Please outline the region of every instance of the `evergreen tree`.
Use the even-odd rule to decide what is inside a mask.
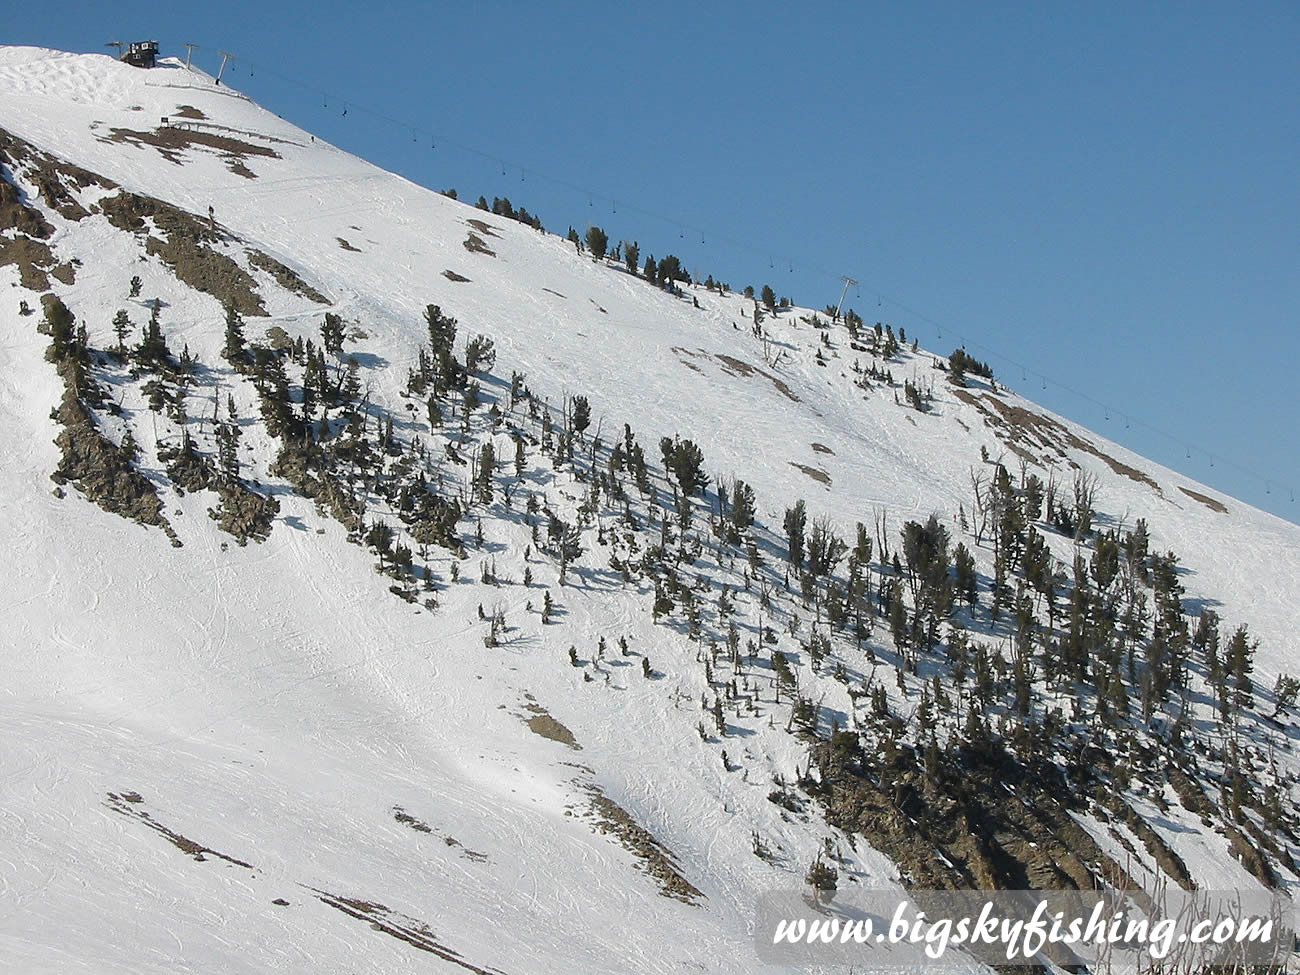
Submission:
[[[124,355],[126,351],[126,340],[132,330],[132,323],[125,309],[119,309],[113,319],[112,326],[117,339],[117,351],[119,355]]]
[[[233,366],[238,369],[245,365],[246,357],[245,339],[243,329],[243,319],[233,303],[229,303],[226,307],[225,334],[225,342],[222,356]]]
[[[608,245],[608,236],[602,228],[592,225],[586,230],[585,241],[586,245],[595,259],[599,260],[605,256]]]
[[[639,249],[639,245],[636,241],[630,242],[623,241],[622,248],[624,261],[628,272],[635,275],[638,269]]]
[[[804,554],[805,530],[807,518],[805,502],[801,498],[793,507],[785,509],[783,524],[787,540],[787,550],[789,563],[797,569],[801,569],[804,562]]]
[[[320,330],[324,349],[329,354],[337,358],[341,358],[344,338],[344,329],[343,322],[340,316],[334,313],[326,313]]]
[[[570,405],[570,423],[573,431],[581,436],[589,426],[591,421],[591,410],[589,402],[586,396],[576,395],[571,398]]]

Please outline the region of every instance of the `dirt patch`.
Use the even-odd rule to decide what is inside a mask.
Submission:
[[[445,269],[442,273],[444,277],[451,281],[458,283],[466,283],[470,282],[470,279],[449,269]]]
[[[789,462],[791,466],[796,468],[809,477],[829,488],[832,484],[832,480],[828,473],[822,469],[809,466],[794,462]]]
[[[472,253],[480,253],[490,256],[496,256],[494,251],[489,248],[481,237],[475,233],[471,232],[463,243],[463,246]]]
[[[209,294],[226,306],[233,304],[242,315],[250,317],[265,317],[268,313],[257,290],[255,280],[231,258],[188,237],[174,236],[165,241],[151,235],[146,241],[146,253],[160,258],[170,267],[177,278],[194,289]]]
[[[200,862],[213,857],[250,870],[254,869],[251,864],[231,856],[221,853],[194,841],[160,823],[142,808],[135,808],[143,803],[142,797],[133,791],[120,794],[108,793],[107,806],[115,812],[136,820],[163,836],[170,843],[187,855]]]
[[[811,448],[816,452],[834,456],[835,452],[826,445],[816,442],[811,443]]]
[[[109,135],[100,137],[100,141],[154,147],[166,160],[181,166],[184,161],[182,157],[187,150],[212,150],[225,156],[240,160],[253,156],[272,158],[280,158],[280,154],[268,146],[259,145],[218,133],[191,128],[167,125],[149,132],[113,127]]]
[[[248,249],[247,254],[252,265],[272,275],[281,287],[294,294],[320,304],[329,304],[329,300],[320,292],[309,284],[294,270],[257,249]]]
[[[613,834],[627,850],[637,857],[648,874],[656,880],[663,895],[692,905],[705,896],[681,875],[670,852],[664,847],[622,807],[608,797],[595,785],[585,785],[591,796],[591,808],[596,818],[596,827],[600,832]]]
[[[44,152],[0,128],[0,159],[9,169],[12,177],[20,167],[28,179],[35,184],[40,197],[50,208],[69,220],[80,220],[90,213],[77,199],[76,191],[93,185],[108,189],[115,188],[115,183]],[[0,230],[4,227],[3,205],[0,205]],[[44,238],[49,234],[33,234]]]
[[[488,236],[501,237],[492,227],[482,220],[471,218],[466,221],[469,226]]]
[[[727,355],[719,355],[714,357],[724,365],[725,370],[731,374],[745,377],[749,377],[758,372],[754,367],[743,361]]]
[[[338,896],[313,888],[307,887],[316,894],[321,902],[351,917],[367,924],[371,929],[380,932],[478,975],[503,975],[498,970],[480,967],[464,960],[457,952],[440,943],[436,934],[423,922],[394,911],[380,903]]]
[[[253,277],[231,258],[209,246],[235,238],[220,230],[212,219],[204,219],[157,199],[122,191],[100,202],[105,216],[115,227],[145,237],[146,252],[163,260],[183,283],[214,297],[224,305],[232,304],[245,316],[258,317],[267,315]],[[162,237],[148,235],[150,221]]]
[[[1159,485],[1147,474],[1108,455],[1092,443],[1078,436],[1054,419],[1020,406],[1014,406],[987,392],[978,397],[965,390],[955,389],[954,394],[965,403],[974,406],[984,414],[987,423],[1003,441],[1020,455],[1038,464],[1044,461],[1032,451],[1053,451],[1064,457],[1067,448],[1077,450],[1102,460],[1116,473],[1148,486],[1161,495]]]
[[[432,827],[411,815],[399,806],[393,806],[394,820],[418,832],[440,836],[446,846],[455,848],[461,851],[461,857],[477,863],[485,862],[489,859],[487,854],[469,849],[452,836],[438,834]]]
[[[178,117],[182,118],[203,120],[208,118],[199,108],[189,105],[181,105],[175,110],[173,114]]]
[[[408,814],[399,806],[393,807],[394,819],[398,822],[409,827],[417,832],[432,833],[432,828],[425,823]]]
[[[336,237],[336,240],[340,247],[346,251],[360,253],[360,249],[354,246],[348,241],[341,237]]]
[[[1229,509],[1221,502],[1204,494],[1189,489],[1180,485],[1179,490],[1189,497],[1205,505],[1211,509],[1219,513],[1225,514],[1229,513]]]
[[[791,401],[796,403],[800,402],[800,398],[788,387],[788,385],[778,378],[768,375],[768,377],[776,388]]]
[[[575,750],[582,750],[570,730],[556,719],[543,707],[531,702],[525,705],[532,716],[526,719],[526,723],[531,731],[540,736],[563,744]]]
[[[719,354],[713,356],[723,367],[724,371],[731,375],[747,378],[756,375],[762,376],[772,382],[776,389],[793,402],[800,402],[799,398],[784,381],[762,369],[728,355]]]
[[[11,176],[5,176],[4,181],[0,181],[0,231],[13,230],[23,235],[40,240],[48,239],[53,233],[53,228],[39,210],[25,202],[19,189],[10,182]]]
[[[10,238],[0,235],[0,267],[13,266],[18,269],[21,286],[31,291],[44,292],[50,288],[48,275],[58,264],[48,245],[44,241],[21,235],[14,238]]]
[[[239,159],[232,157],[227,162],[227,167],[230,172],[248,179],[253,179],[257,178],[257,174],[250,169]]]

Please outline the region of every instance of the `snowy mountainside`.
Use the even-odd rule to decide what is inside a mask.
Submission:
[[[872,726],[871,691],[908,723],[948,671],[939,645],[912,648],[896,682],[887,605],[863,642],[832,627],[823,652],[808,631],[836,595],[835,573],[785,593],[783,513],[800,497],[852,544],[855,522],[898,552],[900,527],[935,513],[976,556],[981,606],[953,611],[993,648],[1014,644],[1013,618],[989,618],[993,530],[961,532],[976,519],[973,474],[988,491],[997,461],[1060,486],[1094,485],[1097,530],[1149,528],[1151,554],[1174,549],[1188,627],[1204,607],[1256,638],[1253,703],[1234,721],[1233,770],[1204,680],[1188,680],[1190,738],[1212,743],[1199,773],[1157,783],[1142,755],[1151,721],[1126,731],[1132,767],[1103,804],[1042,812],[1016,825],[1026,839],[1073,827],[1083,865],[1017,852],[1028,874],[1188,876],[1201,886],[1295,885],[1293,717],[1268,692],[1296,664],[1300,529],[1168,471],[976,375],[959,389],[934,364],[947,354],[902,346],[887,360],[807,308],[765,315],[755,335],[753,300],[693,284],[667,291],[538,230],[422,188],[338,150],[172,60],[144,72],[103,57],[0,48],[0,128],[5,131],[2,274],[9,278],[0,379],[0,530],[9,561],[3,603],[8,627],[0,855],[4,952],[28,971],[326,970],[415,971],[753,971],[752,908],[764,890],[801,886],[813,861],[833,859],[842,887],[935,881],[915,852],[925,845],[965,856],[970,877],[1015,870],[957,837],[871,834],[826,783],[862,758],[827,751],[834,730]],[[496,361],[471,374],[482,402],[469,408],[430,350],[429,305],[458,321],[453,361],[473,335],[491,339]],[[676,435],[699,446],[710,482],[683,529],[658,440]],[[723,513],[714,480],[741,478],[756,495],[755,522],[731,545],[709,529]],[[343,349],[317,377],[324,426],[297,417],[326,313],[344,325]],[[155,309],[169,350],[158,356],[115,354],[117,310],[127,309],[134,345]],[[610,456],[628,424],[650,465],[651,494],[634,491]],[[1076,551],[1089,560],[1099,542],[1040,524],[1040,538],[1067,583]],[[868,591],[895,589],[905,615],[926,590],[866,558]],[[227,304],[237,307],[249,346],[288,348],[227,358]],[[568,437],[574,395],[590,402],[591,425]],[[60,337],[54,301],[55,295],[87,333]],[[458,507],[450,530],[414,484]],[[1229,817],[1210,784],[1246,790]],[[1041,689],[1043,712],[1071,696],[1061,683]],[[502,473],[478,483],[485,443]],[[104,459],[130,433],[136,460]],[[109,513],[129,503],[153,528]],[[925,738],[913,728],[901,737],[919,756]],[[792,682],[778,674],[777,651],[793,662]],[[186,441],[199,459],[178,479]],[[358,389],[343,396],[350,357]],[[1264,816],[1269,786],[1281,813]]]

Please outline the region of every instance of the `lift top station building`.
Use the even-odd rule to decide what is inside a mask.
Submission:
[[[158,50],[158,45],[155,40],[130,42],[120,54],[120,60],[130,65],[141,68],[151,68],[155,67]]]

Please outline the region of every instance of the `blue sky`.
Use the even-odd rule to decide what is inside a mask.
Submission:
[[[92,52],[113,39],[155,38],[169,55],[193,40],[198,65],[215,73],[218,48],[237,54],[226,80],[277,113],[356,153],[425,185],[522,203],[554,232],[592,224],[738,287],[764,284],[809,306],[835,303],[842,273],[861,280],[846,303],[945,352],[961,342],[1019,391],[1163,463],[1293,521],[1300,517],[1295,373],[1300,364],[1300,101],[1296,99],[1300,6],[1290,2],[1102,4],[668,3],[232,3],[29,4],[21,21],[6,23],[6,41]]]

